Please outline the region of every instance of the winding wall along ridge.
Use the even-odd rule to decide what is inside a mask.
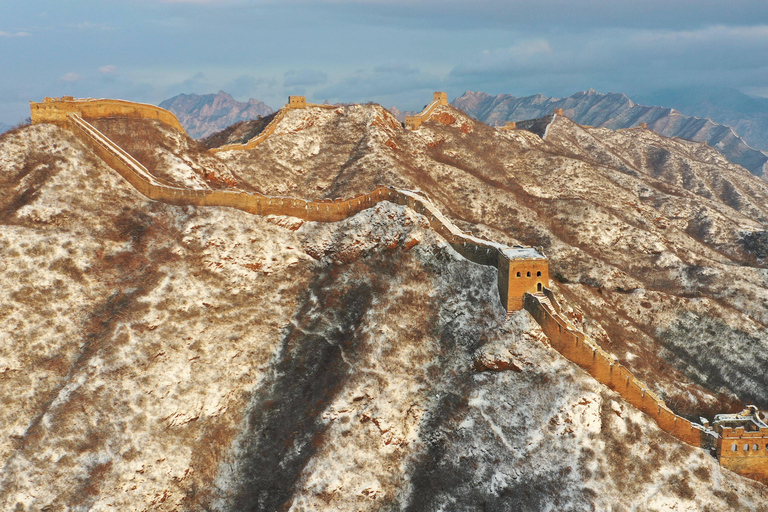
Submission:
[[[345,200],[328,200],[312,201],[296,198],[267,196],[243,191],[177,188],[160,182],[145,167],[76,113],[67,116],[69,128],[88,146],[141,193],[150,199],[176,205],[221,206],[231,207],[257,215],[286,215],[317,222],[333,222],[345,219],[373,206],[382,201],[387,201],[406,206],[427,217],[431,227],[447,240],[456,251],[470,261],[499,269],[498,288],[501,301],[507,311],[522,309],[522,287],[529,287],[548,283],[547,259],[542,255],[534,261],[545,270],[537,276],[509,280],[513,273],[510,269],[522,263],[530,265],[530,259],[522,261],[515,257],[516,249],[464,233],[441,213],[426,197],[417,192],[378,186],[374,191]],[[514,287],[510,291],[510,281]]]
[[[472,262],[498,268],[498,289],[502,303],[508,311],[524,308],[533,316],[555,349],[588,372],[597,380],[617,392],[631,404],[654,419],[662,430],[693,446],[710,448],[716,443],[720,455],[722,441],[716,433],[675,414],[641,381],[602,348],[567,320],[561,307],[550,290],[541,284],[549,282],[547,260],[540,252],[518,246],[513,248],[464,233],[440,213],[422,193],[379,186],[374,191],[346,200],[326,200],[312,201],[283,197],[275,197],[230,190],[184,189],[164,184],[135,159],[98,130],[80,117],[81,108],[61,115],[60,109],[51,110],[39,109],[36,116],[33,102],[33,122],[52,122],[70,127],[78,137],[147,198],[177,205],[225,206],[260,215],[290,215],[309,221],[330,222],[342,220],[385,200],[405,205],[427,217],[431,227],[447,240],[457,252]],[[729,463],[728,467],[746,476],[760,480],[768,479],[768,469],[754,457],[745,462],[732,457],[736,462]],[[165,118],[157,107],[137,105],[129,107],[119,100],[108,100],[106,111],[115,104],[133,117]],[[291,97],[288,105],[281,110],[306,107],[303,97]],[[428,116],[441,101],[436,92],[435,99],[422,114]],[[97,118],[100,108],[92,102],[85,111]],[[743,433],[743,428],[733,434],[734,439],[752,435]],[[533,280],[520,278],[526,271],[528,277],[537,272]],[[263,141],[275,128],[271,128],[266,135],[253,138]],[[267,125],[277,125],[284,113]],[[542,293],[529,293],[535,284],[534,290]],[[169,125],[182,131],[181,126]],[[116,115],[112,110],[105,115]],[[732,435],[725,429],[724,434]]]
[[[213,153],[236,150],[249,150],[254,148],[265,141],[275,130],[280,121],[283,119],[288,110],[309,106],[328,109],[338,108],[334,105],[312,104],[303,103],[302,107],[292,106],[290,102],[288,104],[280,108],[270,123],[256,136],[244,143],[236,143],[228,144],[215,148],[208,149]]]
[[[447,104],[447,94],[444,92],[435,92],[433,95],[433,101],[426,106],[419,114],[411,116],[406,116],[404,124],[407,129],[415,130],[419,128],[421,124],[429,118],[437,106]]]
[[[473,262],[498,268],[509,268],[509,260],[504,253],[507,246],[466,234],[445,217],[427,198],[416,192],[380,186],[370,193],[347,200],[330,202],[265,196],[243,192],[208,190],[190,190],[167,186],[152,179],[152,174],[79,116],[72,114],[70,120],[73,128],[103,159],[148,198],[173,204],[207,206],[229,206],[260,215],[289,215],[310,221],[331,222],[347,218],[384,200],[407,206],[427,217],[432,228],[442,236],[463,256]],[[555,349],[590,373],[595,379],[616,391],[635,407],[654,418],[661,428],[686,443],[699,447],[703,446],[704,429],[675,414],[640,380],[567,320],[551,291],[545,287],[546,301],[537,295],[525,294],[523,305],[540,325]],[[499,292],[506,307],[508,293],[500,270]]]
[[[663,400],[650,391],[645,383],[635,378],[629,370],[566,319],[559,304],[550,289],[545,289],[543,295],[526,294],[524,298],[524,307],[534,318],[541,327],[554,348],[568,359],[580,366],[597,380],[615,391],[636,408],[652,417],[662,430],[687,443],[696,447],[709,447],[714,446],[715,437],[714,432],[677,415],[668,408]]]

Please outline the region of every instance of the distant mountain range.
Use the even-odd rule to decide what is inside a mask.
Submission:
[[[502,126],[508,121],[518,121],[534,119],[550,114],[554,108],[562,108],[565,115],[580,124],[615,129],[630,128],[644,122],[648,128],[662,135],[707,143],[722,153],[729,161],[741,165],[757,176],[763,176],[768,154],[750,146],[729,126],[718,124],[709,119],[684,115],[676,109],[636,104],[625,95],[614,93],[602,94],[591,89],[565,98],[552,98],[539,94],[521,98],[505,94],[494,96],[481,92],[468,92],[453,101],[453,105],[475,118],[492,126]],[[738,125],[737,112],[718,107],[723,117],[727,111]]]
[[[768,152],[768,98],[757,98],[749,96],[735,89],[699,87],[695,88],[661,90],[649,95],[636,97],[638,102],[650,105],[661,105],[672,107],[686,115],[708,118],[715,122],[732,127],[750,146]]]
[[[239,102],[226,92],[220,91],[216,94],[199,95],[195,94],[181,94],[162,102],[159,106],[174,113],[189,135],[195,138],[203,138],[222,130],[235,123],[255,119],[272,114],[274,110],[266,104],[256,99],[251,99],[247,102]]]

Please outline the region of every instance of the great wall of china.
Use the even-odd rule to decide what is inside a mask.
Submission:
[[[174,187],[161,182],[145,167],[83,118],[118,117],[153,119],[182,132],[183,128],[172,113],[158,107],[118,100],[80,100],[64,97],[31,104],[32,123],[52,123],[71,130],[93,151],[147,198],[175,205],[214,206],[232,207],[256,215],[286,215],[317,222],[335,222],[348,218],[385,200],[406,206],[425,216],[431,225],[457,252],[470,261],[498,268],[498,289],[501,302],[508,312],[524,308],[532,315],[557,351],[584,369],[598,381],[615,391],[636,408],[652,417],[661,429],[690,445],[715,451],[721,465],[745,476],[768,483],[768,426],[763,423],[756,409],[750,408],[738,415],[718,415],[711,429],[678,416],[640,380],[569,321],[549,286],[548,261],[540,249],[519,246],[511,247],[464,233],[440,213],[427,197],[419,192],[379,186],[374,191],[345,200],[308,200],[285,197],[273,197],[236,190],[188,189]],[[288,110],[308,107],[337,108],[332,106],[306,104],[304,97],[292,96],[261,134],[244,144],[232,144],[213,151],[250,149],[265,141]],[[406,118],[405,128],[415,130],[429,117],[436,107],[447,103],[446,93],[435,93],[433,100],[420,115]]]

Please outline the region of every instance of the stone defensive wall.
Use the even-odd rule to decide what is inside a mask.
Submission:
[[[404,123],[406,128],[410,130],[415,130],[419,128],[421,124],[429,118],[436,107],[440,105],[447,105],[447,93],[443,92],[435,92],[433,95],[433,101],[425,107],[421,113],[413,116],[406,116]]]
[[[118,117],[123,117],[145,119],[155,119],[181,132],[186,133],[174,114],[169,111],[153,105],[110,99],[76,99],[67,96],[60,98],[45,98],[42,103],[31,102],[30,106],[31,114],[31,120],[33,124],[47,122],[66,126],[69,114],[76,114],[83,118]]]
[[[631,404],[654,419],[662,430],[695,447],[709,446],[714,433],[677,415],[641,381],[635,378],[631,372],[566,319],[551,290],[545,289],[543,295],[524,294],[524,307],[537,321],[555,349],[567,358],[580,366],[597,380],[618,393]]]
[[[274,197],[234,190],[186,189],[172,186],[159,180],[145,167],[106,136],[76,113],[70,113],[67,117],[67,125],[81,140],[141,193],[150,199],[176,205],[215,206],[231,207],[257,215],[285,215],[316,222],[333,222],[342,220],[374,206],[381,201],[387,201],[406,206],[425,216],[434,230],[446,239],[457,252],[470,261],[499,269],[498,289],[502,303],[507,311],[522,309],[522,290],[517,290],[510,296],[509,276],[514,275],[518,262],[509,256],[510,248],[505,245],[464,233],[441,213],[426,196],[419,192],[380,186],[370,193],[346,199],[308,201],[300,198]],[[546,258],[541,256],[540,261],[546,265]]]
[[[265,141],[275,130],[280,121],[283,119],[288,110],[299,109],[310,107],[329,109],[338,108],[334,105],[330,105],[306,103],[304,96],[289,96],[289,101],[285,106],[280,108],[270,123],[266,126],[262,132],[245,143],[235,143],[208,150],[213,153],[236,150],[247,150],[252,149]]]

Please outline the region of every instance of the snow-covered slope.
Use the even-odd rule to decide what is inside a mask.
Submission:
[[[185,510],[764,510],[765,487],[721,469],[714,458],[661,432],[652,421],[549,348],[539,328],[524,311],[507,318],[497,298],[495,270],[463,260],[412,211],[386,202],[340,223],[317,224],[284,217],[257,217],[224,208],[178,207],[152,202],[141,196],[65,130],[39,124],[0,138],[1,227],[0,392],[0,509]],[[113,137],[138,132],[131,150],[156,167],[166,181],[218,187],[225,177],[260,192],[308,197],[342,197],[371,190],[376,182],[422,190],[461,227],[503,242],[546,246],[557,290],[575,307],[583,328],[649,384],[678,412],[692,417],[741,408],[738,398],[768,405],[762,359],[766,345],[766,272],[739,241],[743,230],[760,231],[768,221],[768,186],[704,145],[664,138],[645,130],[614,131],[581,127],[558,116],[545,141],[528,131],[496,131],[445,105],[416,132],[406,132],[383,107],[358,106],[290,111],[270,139],[252,151],[208,155],[150,120],[141,131],[129,120],[102,125]],[[205,178],[212,165],[222,179]]]

